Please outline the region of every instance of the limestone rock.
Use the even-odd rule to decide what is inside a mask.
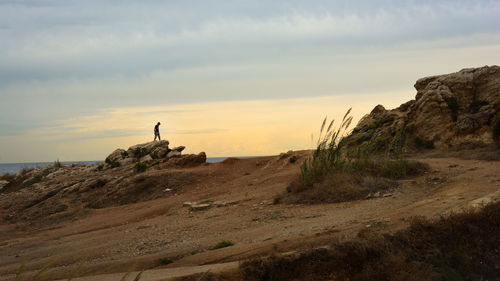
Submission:
[[[485,66],[485,67],[465,69],[455,73],[427,77],[417,80],[414,87],[417,91],[415,99],[406,103],[395,109],[387,110],[381,105],[376,106],[371,113],[363,117],[358,123],[353,132],[347,139],[349,145],[370,144],[388,145],[398,132],[402,132],[406,137],[409,146],[417,147],[421,146],[445,149],[471,143],[486,145],[493,143],[489,126],[490,119],[500,110],[500,66]]]
[[[149,155],[143,156],[142,159],[141,157],[139,161],[142,162],[146,162],[151,161],[154,159],[150,156],[152,155],[147,154]]]
[[[173,151],[168,152],[166,156],[166,158],[170,158],[178,156],[181,156],[181,152],[175,150],[171,150]]]
[[[176,157],[171,158],[166,162],[167,166],[197,166],[206,163],[206,156],[205,152],[201,152],[197,155],[193,154],[183,155]]]
[[[168,149],[169,142],[166,140],[163,140],[159,141],[154,141],[146,143],[140,144],[135,145],[128,148],[127,152],[131,157],[140,158],[146,155],[150,154],[157,148],[163,148]]]
[[[117,162],[120,164],[120,166],[124,166],[132,164],[135,162],[133,158],[124,158],[126,159],[122,159]]]
[[[123,149],[117,149],[111,153],[106,159],[105,162],[108,163],[117,162],[127,157],[128,155],[127,151],[126,151]]]
[[[172,148],[172,151],[176,151],[181,152],[185,149],[185,146],[177,146],[179,147]]]
[[[190,210],[193,211],[199,211],[208,209],[212,207],[213,206],[209,203],[204,203],[200,204],[194,204],[190,206]]]
[[[168,148],[166,147],[158,147],[154,149],[153,149],[150,155],[155,159],[163,158],[167,155],[168,151]]]

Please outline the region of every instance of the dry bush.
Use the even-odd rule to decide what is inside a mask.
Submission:
[[[470,211],[445,217],[435,221],[430,221],[420,218],[413,220],[409,228],[391,235],[379,236],[370,235],[365,239],[358,239],[343,243],[335,242],[330,249],[316,249],[288,256],[262,258],[243,262],[239,268],[247,281],[260,280],[371,280],[497,280],[500,275],[500,252],[498,246],[500,242],[500,202],[488,205],[479,211]]]
[[[326,203],[334,203],[365,198],[368,194],[379,191],[386,191],[396,187],[400,184],[394,181],[380,177],[368,175],[364,176],[356,174],[339,173],[337,174],[330,174],[325,177],[322,182],[314,184],[312,187],[304,187],[301,183],[296,181],[291,183],[288,187],[286,193],[281,195],[275,199],[276,203],[294,204],[299,203],[305,204]]]

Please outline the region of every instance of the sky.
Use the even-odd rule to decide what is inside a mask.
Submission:
[[[414,82],[421,77],[458,71],[463,68],[500,64],[500,1],[477,1],[315,0],[264,1],[256,0],[140,1],[0,0],[0,163],[48,161],[102,160],[117,147],[124,148],[153,140],[153,127],[159,120],[162,137],[169,140],[172,146],[185,145],[188,153],[206,152],[208,157],[229,156],[271,155],[290,150],[311,148],[324,116],[339,118],[351,107],[354,119],[358,120],[378,104],[393,108],[415,97]]]

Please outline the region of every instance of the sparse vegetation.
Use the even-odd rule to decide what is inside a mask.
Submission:
[[[434,221],[429,221],[422,218],[414,218],[409,229],[390,235],[379,236],[361,231],[358,239],[346,242],[334,242],[329,249],[316,249],[287,256],[274,256],[243,262],[240,267],[241,273],[245,280],[410,280],[416,281],[425,280],[496,280],[500,273],[498,262],[500,255],[498,248],[500,241],[498,234],[500,230],[500,202],[488,205],[479,211],[470,210],[461,214],[456,214]]]
[[[162,257],[159,261],[161,262],[159,263],[163,265],[167,265],[174,262],[170,259],[171,258],[165,257],[163,259]]]
[[[227,240],[223,240],[225,241],[222,241],[216,244],[213,248],[214,249],[218,249],[232,246],[235,244],[232,242]]]
[[[134,166],[136,172],[140,173],[146,171],[147,167],[147,164],[146,164],[142,162],[137,162]]]
[[[406,137],[402,132],[398,132],[390,139],[381,136],[375,139],[366,146],[348,150],[344,148],[344,136],[352,120],[349,109],[342,120],[340,127],[335,131],[332,120],[326,128],[327,121],[326,117],[322,124],[317,147],[310,158],[305,160],[301,167],[301,176],[287,187],[287,192],[275,198],[275,203],[303,203],[338,202],[363,198],[372,192],[386,191],[399,185],[393,180],[419,174],[428,169],[425,164],[407,160],[403,158],[404,151],[406,147]],[[387,151],[384,156],[379,154],[381,150]]]
[[[112,168],[116,168],[121,166],[121,165],[120,163],[116,161],[113,161],[109,163],[110,167]]]

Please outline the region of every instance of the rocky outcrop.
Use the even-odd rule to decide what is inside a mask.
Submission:
[[[464,69],[456,73],[427,77],[418,80],[415,85],[417,92],[415,99],[403,104],[395,109],[387,110],[381,105],[376,106],[371,113],[361,119],[347,140],[350,145],[370,144],[381,149],[386,148],[399,131],[406,137],[408,145],[419,148],[434,148],[445,149],[467,145],[488,145],[494,142],[492,137],[490,125],[492,117],[500,111],[500,66],[485,66],[485,67]]]
[[[175,166],[188,167],[197,166],[202,164],[206,162],[206,156],[205,152],[201,152],[197,155],[193,154],[184,155],[177,157],[173,156],[169,158],[166,162],[167,167],[168,166]]]
[[[155,141],[135,145],[130,147],[126,150],[122,149],[117,149],[110,154],[105,160],[106,164],[111,167],[125,166],[137,162],[149,162],[158,159],[165,159],[182,156],[182,151],[186,148],[183,146],[179,146],[172,149],[169,148],[169,141],[165,140]],[[182,161],[194,162],[190,159],[197,155],[189,156],[189,155]],[[199,162],[201,158],[197,156],[198,162]]]

